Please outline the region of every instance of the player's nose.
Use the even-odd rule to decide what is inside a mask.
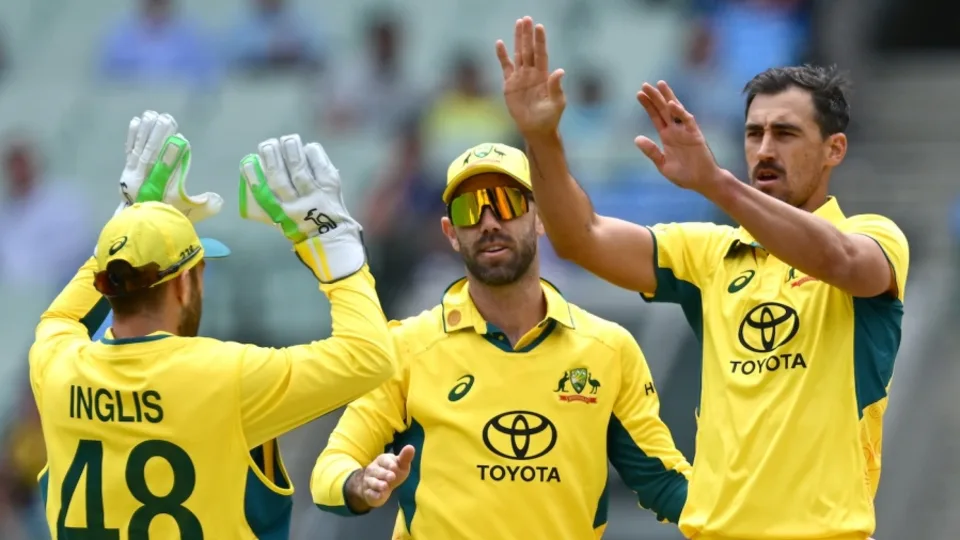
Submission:
[[[482,212],[479,224],[482,232],[485,233],[499,231],[502,227],[500,222],[494,214],[491,208],[485,207]]]
[[[768,132],[764,134],[763,138],[759,147],[757,156],[761,162],[768,161],[775,161],[776,154],[775,151],[775,142],[773,134]]]

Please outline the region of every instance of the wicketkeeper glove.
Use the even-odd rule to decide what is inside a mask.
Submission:
[[[222,196],[209,192],[194,196],[189,195],[186,190],[186,183],[191,157],[190,141],[177,132],[177,121],[170,115],[147,110],[142,116],[133,118],[130,122],[126,142],[126,164],[119,183],[120,192],[123,200],[117,212],[137,202],[162,201],[175,207],[195,224],[220,212],[223,203]]]
[[[321,145],[315,142],[303,145],[299,135],[293,134],[259,143],[258,154],[249,154],[240,163],[241,174],[239,191],[240,217],[278,226],[294,245],[295,253],[322,283],[331,283],[360,271],[366,262],[361,225],[350,216],[343,201],[340,176]]]

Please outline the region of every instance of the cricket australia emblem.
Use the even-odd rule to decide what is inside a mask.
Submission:
[[[597,403],[597,397],[595,397],[601,385],[599,381],[594,378],[587,368],[580,367],[565,371],[559,382],[555,392],[559,394],[560,401],[569,402]],[[587,395],[582,395],[589,385],[590,389]]]

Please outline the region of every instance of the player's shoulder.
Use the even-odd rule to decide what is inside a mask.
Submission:
[[[878,214],[867,213],[854,215],[846,217],[837,227],[845,233],[858,233],[867,235],[875,239],[883,245],[892,242],[908,250],[908,241],[905,234],[895,221],[888,217]]]
[[[872,213],[864,213],[847,216],[839,223],[840,228],[844,228],[855,229],[861,227],[875,227],[898,231],[901,230],[894,220],[884,215]]]
[[[712,222],[671,222],[667,223],[660,223],[647,227],[656,234],[672,234],[681,235],[694,238],[711,239],[721,239],[735,236],[737,229],[728,225],[714,223]]]
[[[437,305],[416,315],[402,319],[389,321],[388,326],[398,348],[403,352],[415,354],[428,348],[446,335],[443,319],[443,310],[442,305]]]
[[[612,349],[618,349],[623,346],[626,340],[634,340],[632,334],[620,324],[597,315],[573,303],[568,303],[574,325],[571,331],[582,337],[595,340]]]
[[[688,249],[692,249],[700,251],[710,251],[717,250],[725,252],[737,238],[737,228],[726,225],[709,222],[673,222],[671,223],[661,223],[648,227],[653,233],[655,243],[659,244],[663,243],[666,247],[683,245]]]

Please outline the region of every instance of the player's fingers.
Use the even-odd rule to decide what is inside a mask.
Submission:
[[[363,491],[363,495],[366,502],[371,503],[377,503],[381,502],[386,494],[378,491],[367,489]]]
[[[141,157],[141,161],[148,163],[154,163],[157,159],[161,149],[168,138],[176,133],[176,125],[171,115],[163,114],[157,117],[146,141]]]
[[[141,121],[140,117],[133,117],[128,126],[128,132],[124,147],[126,153],[130,153],[133,150],[136,139]]]
[[[301,138],[298,134],[292,134],[281,137],[280,144],[282,155],[294,187],[300,195],[305,195],[315,190],[316,186],[307,162]]]
[[[531,17],[526,16],[522,19],[521,38],[522,43],[521,52],[521,59],[522,65],[533,67],[535,66],[534,59],[534,38],[533,21]]]
[[[637,94],[638,100],[645,110],[654,126],[657,131],[664,129],[667,125],[654,106],[648,95],[642,91]]]
[[[282,202],[292,202],[298,198],[298,194],[291,181],[282,158],[279,139],[272,138],[262,142],[257,146],[267,183],[271,189]]]
[[[696,124],[694,116],[690,113],[677,101],[669,101],[668,107],[672,120],[675,124],[682,125],[689,130],[690,129],[696,129]]]
[[[387,491],[389,487],[388,483],[384,481],[374,477],[365,475],[363,479],[363,485],[365,489],[373,491],[382,493]]]
[[[502,69],[504,80],[508,79],[514,72],[514,66],[509,56],[506,46],[502,40],[498,40],[495,45],[496,53]]]
[[[125,144],[125,151],[127,159],[126,164],[129,169],[136,166],[138,160],[138,156],[133,151],[135,145],[141,122],[141,117],[133,117],[128,126],[128,132]]]
[[[158,118],[158,114],[154,111],[147,110],[141,117],[136,138],[134,143],[133,152],[139,156],[141,156],[148,141],[149,137]]]
[[[340,191],[339,173],[320,143],[313,142],[308,144],[304,147],[304,151],[308,165],[312,172],[317,186],[326,191]]]
[[[565,74],[564,70],[558,69],[549,75],[547,87],[549,96],[553,102],[564,100],[564,93],[562,87],[562,80]]]
[[[657,82],[657,87],[668,102],[673,101],[680,102],[673,90],[666,81],[661,80]]]
[[[534,28],[533,47],[534,63],[537,68],[545,73],[548,69],[549,63],[545,27],[541,24],[537,24]]]
[[[660,118],[665,126],[671,121],[666,100],[657,88],[654,87],[648,83],[643,84],[642,91],[647,97],[656,113]]]
[[[523,19],[518,19],[515,21],[514,44],[514,65],[519,68],[522,64],[522,37]]]
[[[646,137],[638,136],[635,140],[635,144],[654,164],[659,170],[662,166],[664,162],[664,156],[655,142]]]
[[[240,190],[240,216],[246,218],[252,215],[248,209],[248,205],[254,204],[260,207],[273,223],[282,224],[286,218],[282,205],[267,183],[266,176],[262,166],[260,157],[256,154],[249,154],[243,158],[240,164],[241,179]]]
[[[388,483],[394,482],[396,479],[396,473],[392,471],[390,466],[376,462],[372,465],[367,467],[364,474],[382,481]]]

